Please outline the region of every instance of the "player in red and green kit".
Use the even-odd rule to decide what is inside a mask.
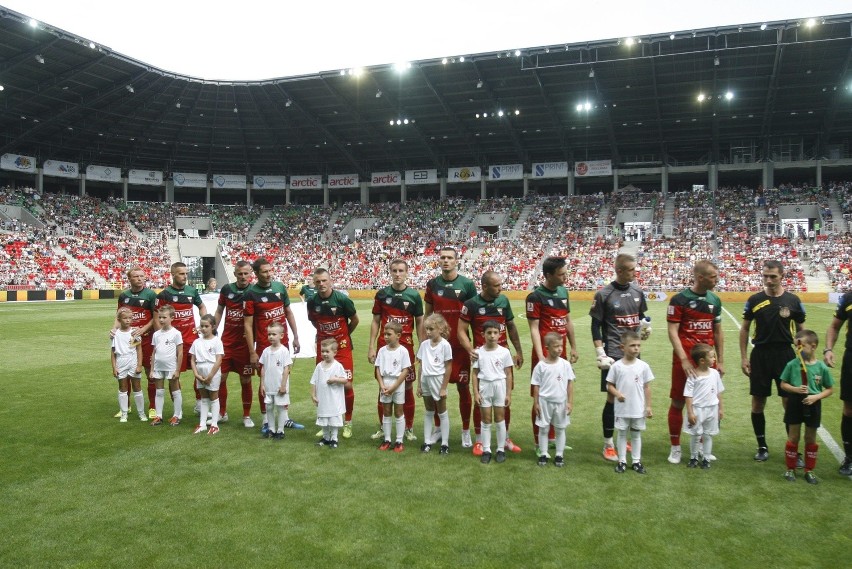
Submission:
[[[532,345],[531,370],[534,370],[538,362],[546,359],[543,342],[544,336],[551,332],[557,333],[562,339],[562,357],[574,365],[578,360],[573,322],[570,317],[570,305],[567,290],[564,286],[567,275],[566,260],[562,257],[546,257],[542,264],[544,282],[526,297],[526,314],[530,329]],[[532,419],[534,441],[538,441],[538,427],[536,423],[536,412],[533,406]],[[551,425],[550,440],[555,439],[555,431]],[[570,344],[570,354],[568,353],[566,344]],[[534,386],[531,386],[531,395],[533,395]]]
[[[334,289],[329,272],[324,268],[316,268],[312,279],[317,293],[307,301],[307,316],[316,329],[316,363],[320,363],[322,359],[320,343],[324,340],[330,338],[337,341],[338,349],[335,359],[340,362],[346,371],[349,382],[345,390],[345,409],[343,437],[348,438],[352,436],[352,416],[354,405],[354,391],[352,387],[352,381],[354,377],[354,365],[351,334],[357,327],[359,321],[353,301],[342,292]]]
[[[244,293],[249,289],[252,270],[249,261],[241,260],[236,263],[234,274],[237,282],[225,284],[220,291],[216,315],[216,330],[224,317],[224,323],[221,339],[225,352],[220,369],[221,377],[219,396],[222,417],[226,415],[227,392],[226,381],[229,373],[233,371],[239,374],[241,385],[241,396],[243,408],[243,423],[246,428],[253,428],[254,424],[250,416],[252,401],[251,381],[253,370],[245,337],[244,314]]]
[[[259,258],[251,265],[257,279],[243,294],[243,303],[245,340],[248,350],[251,365],[261,373],[258,363],[259,356],[269,344],[267,337],[268,326],[274,322],[281,323],[284,327],[281,343],[289,348],[291,343],[288,336],[287,323],[292,331],[292,354],[298,354],[300,347],[295,317],[290,306],[290,301],[287,289],[283,283],[273,280],[273,267],[266,258]],[[299,424],[291,421],[288,417],[282,417],[287,428],[301,428]],[[266,404],[258,391],[260,409],[261,413],[266,414]],[[268,425],[265,421],[260,431],[265,434],[268,430]]]
[[[458,273],[458,253],[453,247],[444,247],[439,250],[439,262],[441,274],[427,282],[425,296],[424,316],[428,316],[434,312],[444,317],[448,324],[451,336],[447,339],[453,351],[453,361],[450,382],[456,384],[459,397],[459,408],[462,424],[462,446],[467,449],[473,446],[470,434],[470,424],[472,405],[472,399],[470,391],[470,358],[467,350],[463,349],[457,334],[460,313],[466,301],[476,296],[477,292],[474,281]],[[475,408],[475,431],[479,432],[480,426],[479,407]]]
[[[410,361],[415,362],[413,342],[414,333],[417,333],[418,343],[423,337],[423,303],[419,292],[407,286],[408,272],[408,263],[401,259],[395,259],[390,263],[391,285],[378,291],[374,299],[368,354],[368,360],[374,365],[378,349],[385,345],[384,336],[384,327],[389,321],[397,322],[402,328],[400,343],[409,353]],[[405,382],[405,401],[404,405],[405,425],[405,437],[410,441],[417,438],[412,429],[415,412],[415,400],[413,390],[413,384],[416,379],[415,368],[412,364]],[[379,416],[381,425],[383,405],[379,403]]]
[[[118,308],[126,307],[130,309],[133,316],[132,329],[135,335],[141,337],[141,342],[143,354],[143,366],[148,378],[149,418],[157,417],[154,407],[154,402],[156,386],[150,377],[150,370],[152,350],[151,340],[153,332],[154,308],[156,301],[156,293],[145,286],[146,276],[144,270],[138,266],[133,266],[126,272],[130,287],[121,292],[118,298]],[[117,318],[112,330],[119,329]]]
[[[496,272],[490,270],[481,275],[481,293],[464,303],[459,319],[457,333],[460,344],[473,361],[478,358],[475,349],[485,344],[483,324],[491,319],[500,324],[500,333],[497,344],[507,348],[510,340],[515,349],[514,362],[516,368],[520,369],[523,363],[522,349],[511,306],[506,296],[501,294],[503,281]],[[506,448],[517,453],[522,449],[512,442],[508,434],[510,418],[510,409],[507,405],[505,409],[505,418],[507,431]],[[478,456],[482,455],[482,444],[478,439],[473,448],[473,454]],[[475,424],[477,437],[480,433],[480,425]],[[469,331],[472,327],[473,333],[473,343],[471,343]],[[507,391],[511,391],[514,385],[507,385]]]
[[[722,307],[720,298],[712,292],[718,281],[718,267],[709,260],[700,260],[695,263],[693,271],[694,279],[693,285],[672,297],[667,310],[668,336],[673,348],[672,377],[670,394],[671,404],[668,415],[671,448],[668,461],[673,464],[681,463],[680,435],[683,424],[683,408],[685,404],[684,389],[687,377],[695,375],[695,363],[688,357],[695,344],[704,343],[714,347],[717,355],[716,368],[720,374],[724,374],[724,344],[722,325]]]
[[[187,266],[181,262],[171,264],[172,283],[157,294],[154,310],[158,310],[161,306],[170,305],[176,310],[171,325],[181,333],[184,353],[180,372],[187,371],[190,367],[190,357],[189,350],[198,335],[193,307],[197,307],[200,316],[206,315],[207,311],[198,291],[195,287],[187,284],[188,276]],[[196,402],[196,413],[200,404],[200,394],[193,380]],[[158,320],[154,319],[154,330],[159,329]],[[176,400],[173,395],[175,407],[179,408],[181,403]]]

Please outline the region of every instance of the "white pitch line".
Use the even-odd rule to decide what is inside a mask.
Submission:
[[[817,433],[824,443],[828,448],[839,463],[842,463],[845,456],[843,451],[827,430],[822,425],[818,428]],[[722,307],[723,311],[727,314],[734,323],[738,330],[741,329],[740,323],[736,319],[725,307]]]

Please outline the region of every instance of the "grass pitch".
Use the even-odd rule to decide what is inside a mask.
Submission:
[[[241,425],[238,379],[230,376],[230,420],[216,437],[193,436],[191,376],[183,374],[184,422],[179,428],[154,428],[131,417],[126,425],[114,420],[116,383],[110,375],[107,333],[115,309],[112,300],[0,305],[3,411],[0,416],[3,455],[0,479],[4,500],[0,522],[0,564],[7,567],[376,567],[588,567],[681,565],[711,567],[841,567],[850,550],[850,481],[837,475],[838,462],[823,440],[817,470],[821,485],[784,482],[782,412],[777,396],[767,404],[767,428],[771,457],[767,463],[755,463],[747,379],[740,373],[736,322],[726,316],[725,418],[713,448],[718,460],[708,472],[668,464],[667,410],[671,351],[665,332],[665,303],[651,303],[654,332],[642,353],[658,377],[652,384],[653,418],[643,436],[643,459],[649,474],[614,474],[613,464],[602,460],[600,415],[603,402],[590,336],[587,301],[571,303],[580,352],[566,469],[536,467],[529,415],[529,333],[523,316],[517,318],[527,361],[516,377],[511,434],[524,451],[501,464],[482,465],[461,445],[456,393],[450,388],[451,455],[420,454],[418,439],[401,454],[379,452],[369,436],[376,428],[376,385],[366,358],[367,324],[356,330],[355,435],[336,450],[316,448],[308,381],[314,361],[297,358],[293,371],[291,417],[309,426],[305,431],[289,431],[283,443],[266,440]],[[841,404],[837,393],[823,403],[824,427],[838,443]],[[808,325],[823,337],[834,307],[808,304]],[[362,322],[369,322],[370,301],[356,301]],[[422,436],[422,405],[418,402],[414,431]],[[725,306],[737,319],[742,306]],[[512,303],[517,316],[523,314],[522,302]],[[256,400],[252,414],[260,425]]]

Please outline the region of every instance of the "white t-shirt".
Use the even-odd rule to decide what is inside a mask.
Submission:
[[[292,365],[292,360],[289,350],[282,345],[275,349],[271,346],[264,349],[258,361],[259,364],[263,366],[263,381],[265,390],[267,394],[276,394],[280,390],[285,369]]]
[[[694,407],[707,407],[719,404],[718,395],[725,390],[719,373],[716,369],[710,368],[708,375],[687,378],[686,384],[684,390],[684,397],[692,397],[692,402]]]
[[[557,362],[551,363],[546,360],[539,361],[533,371],[531,378],[531,385],[539,385],[539,398],[554,402],[561,403],[567,401],[567,392],[568,382],[576,380],[571,363],[560,357]]]
[[[310,380],[310,384],[315,386],[318,403],[317,408],[317,417],[333,417],[341,415],[345,412],[345,398],[344,385],[339,383],[327,384],[328,379],[332,377],[346,377],[346,372],[342,365],[336,360],[326,368],[324,361],[317,364]]]
[[[506,376],[505,368],[514,366],[510,351],[506,348],[498,345],[495,350],[488,350],[483,346],[476,349],[478,356],[478,360],[474,361],[472,367],[478,370],[477,378],[479,382],[489,382],[505,380]]]
[[[403,369],[411,367],[411,362],[408,350],[400,345],[396,349],[392,350],[387,346],[383,346],[379,351],[376,357],[375,363],[375,367],[379,368],[380,376],[385,380],[389,380],[396,381]]]
[[[173,327],[167,330],[156,330],[152,336],[152,346],[154,349],[154,355],[153,370],[159,372],[167,372],[172,373],[177,370],[177,346],[183,344],[182,333]]]
[[[131,367],[135,367],[137,363],[137,346],[140,341],[134,341],[133,336],[130,330],[124,332],[119,329],[111,340],[111,345],[116,357],[116,364],[119,370]]]
[[[446,339],[441,338],[437,345],[433,345],[430,339],[421,343],[416,356],[421,362],[421,373],[425,376],[439,376],[443,377],[447,366],[447,362],[451,362],[453,358],[452,349],[449,343]]]
[[[195,356],[196,366],[200,374],[206,377],[209,373],[216,361],[217,355],[224,355],[224,350],[222,342],[219,337],[215,336],[210,339],[199,338],[194,341],[190,349],[190,354]]]
[[[616,389],[625,396],[625,401],[620,402],[617,398],[614,403],[614,413],[616,417],[633,418],[643,418],[645,414],[645,404],[644,385],[654,379],[653,373],[647,363],[642,360],[637,359],[631,364],[626,364],[622,358],[614,363],[608,373],[606,381],[615,385]]]

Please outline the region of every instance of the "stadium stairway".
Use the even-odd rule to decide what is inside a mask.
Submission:
[[[833,292],[834,290],[828,277],[827,273],[823,270],[819,270],[816,272],[816,276],[810,276],[810,271],[808,266],[808,270],[804,270],[808,292]]]
[[[627,254],[637,258],[641,245],[641,241],[624,241],[622,245],[619,249],[618,254]]]
[[[663,225],[663,231],[666,236],[672,236],[674,232],[675,222],[674,216],[675,204],[675,199],[673,195],[668,195],[665,202]],[[670,228],[668,232],[664,231],[666,227]]]
[[[534,208],[534,204],[526,204],[523,208],[520,215],[516,221],[514,226],[510,235],[510,239],[516,239],[522,232],[523,227],[525,224],[527,219]]]
[[[272,214],[272,210],[268,209],[264,209],[258,218],[252,226],[249,231],[247,235],[247,242],[251,242],[264,226],[267,220]]]
[[[171,262],[176,262],[182,260],[179,247],[179,243],[178,239],[169,238],[167,242],[168,251],[170,256],[172,260]]]
[[[832,214],[832,219],[834,222],[836,232],[845,232],[847,228],[843,214],[843,211],[839,203],[833,194],[828,200],[829,208]]]
[[[94,279],[97,287],[103,289],[110,288],[108,282],[100,275],[79,261],[69,254],[61,246],[55,246],[51,248],[57,256],[67,260],[68,264],[87,276]]]

